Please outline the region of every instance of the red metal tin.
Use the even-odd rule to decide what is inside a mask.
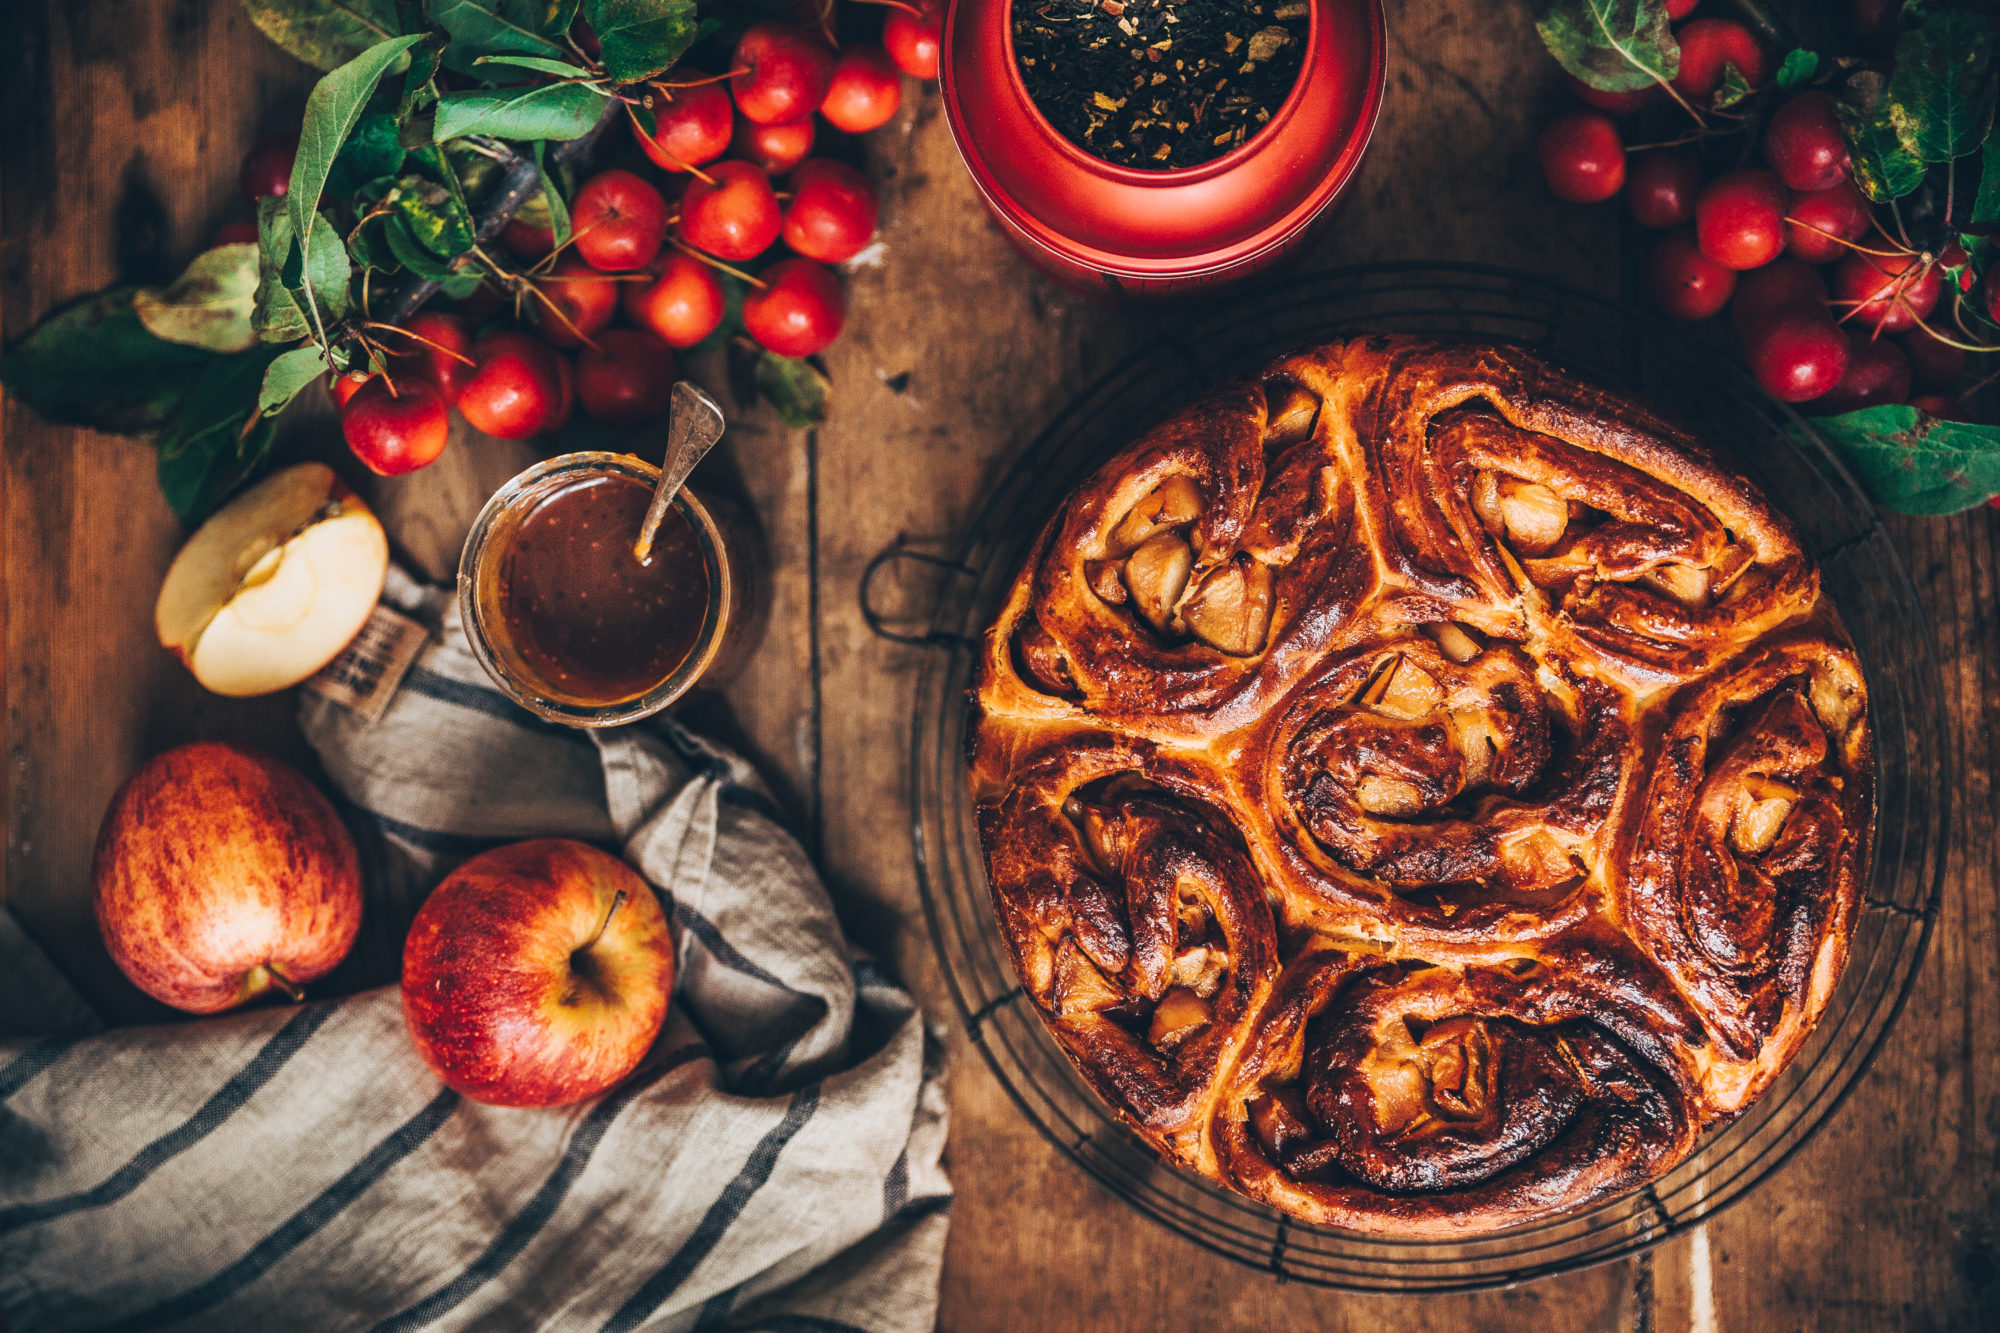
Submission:
[[[1149,171],[1107,163],[1070,143],[1039,113],[1022,82],[1012,49],[1011,0],[952,0],[944,28],[940,71],[949,131],[987,205],[1020,249],[1044,271],[1088,293],[1118,297],[1163,297],[1238,279],[1270,265],[1304,241],[1349,184],[1376,124],[1384,83],[1385,27],[1381,0],[1310,0],[1306,58],[1290,95],[1259,134],[1222,157],[1185,170]]]

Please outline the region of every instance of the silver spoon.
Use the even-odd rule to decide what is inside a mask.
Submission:
[[[689,381],[677,381],[672,387],[669,411],[668,441],[660,478],[632,552],[642,565],[649,557],[658,529],[691,471],[724,432],[724,417],[715,400]]]

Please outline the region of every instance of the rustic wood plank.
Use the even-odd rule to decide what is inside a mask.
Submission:
[[[1878,1065],[1828,1131],[1749,1201],[1645,1259],[1491,1295],[1395,1303],[1341,1297],[1256,1276],[1170,1236],[1097,1189],[1033,1132],[957,1032],[951,1165],[960,1192],[944,1284],[944,1328],[1232,1327],[1633,1329],[1979,1327],[2000,1305],[1999,1211],[2000,857],[1991,832],[2000,659],[2000,522],[1984,511],[1949,521],[1898,521],[1893,528],[1938,630],[1961,801],[1945,912],[1915,1000]],[[823,859],[851,929],[894,962],[942,1019],[949,1005],[921,918],[906,832],[906,738],[919,651],[881,643],[862,624],[854,597],[864,562],[897,535],[945,539],[965,522],[1009,458],[1094,375],[1145,335],[1147,320],[1083,303],[1030,273],[983,214],[948,141],[934,88],[914,93],[906,113],[871,145],[884,196],[886,262],[853,276],[851,330],[830,357],[841,397],[837,418],[812,438],[745,413],[696,483],[747,501],[764,525],[774,560],[771,629],[744,677],[690,715],[756,755]],[[300,757],[286,698],[241,704],[210,699],[151,642],[151,596],[179,532],[155,493],[145,444],[42,424],[12,403],[0,405],[0,580],[4,580],[4,896],[114,1019],[156,1016],[109,967],[90,922],[85,874],[97,818],[116,783],[146,753],[200,735],[247,740]],[[295,114],[313,75],[262,40],[232,3],[69,7],[47,0],[21,10],[0,65],[0,320],[10,339],[61,302],[117,279],[160,276],[235,211],[233,165],[261,129]],[[1611,210],[1557,207],[1541,192],[1531,133],[1561,96],[1521,7],[1412,2],[1392,8],[1390,99],[1368,165],[1311,265],[1425,256],[1509,264],[1610,293],[1624,270]],[[405,556],[442,575],[454,551],[450,520],[522,456],[461,449],[451,468],[378,494]]]
[[[153,642],[150,604],[180,535],[155,485],[148,442],[47,425],[9,401],[0,420],[4,498],[7,900],[111,1018],[159,1015],[111,968],[90,918],[86,871],[97,822],[113,788],[146,754],[185,740],[209,735],[251,742],[300,758],[285,697],[235,705],[208,695]],[[4,226],[4,328],[11,340],[52,308],[118,280],[159,279],[244,206],[236,195],[234,164],[263,126],[297,114],[312,74],[260,37],[237,5],[72,6],[16,5],[0,80],[6,89],[8,134],[0,137],[0,226]]]

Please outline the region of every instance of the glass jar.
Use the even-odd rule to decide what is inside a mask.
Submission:
[[[559,497],[578,493],[591,482],[615,477],[640,484],[649,496],[659,479],[659,468],[632,455],[595,451],[561,455],[530,467],[496,490],[476,519],[462,551],[458,575],[459,609],[471,650],[489,675],[515,702],[544,719],[579,727],[607,727],[633,721],[668,707],[699,684],[718,684],[746,658],[758,621],[756,591],[762,566],[746,523],[726,505],[722,519],[687,486],[675,497],[669,523],[678,515],[691,539],[681,556],[691,574],[698,564],[706,592],[688,614],[700,618],[678,663],[642,687],[588,690],[547,664],[557,651],[529,643],[510,598],[511,560],[519,548],[524,525]],[[615,533],[619,542],[637,540],[637,521],[629,534]],[[554,571],[554,582],[563,583],[563,571]],[[621,609],[614,604],[606,612],[615,617]]]

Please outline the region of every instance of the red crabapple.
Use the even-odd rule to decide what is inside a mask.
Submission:
[[[778,124],[804,119],[821,105],[834,75],[835,56],[816,34],[801,26],[775,22],[760,22],[748,28],[738,42],[732,62],[731,88],[737,107],[747,118],[759,124]]]
[[[421,380],[406,376],[392,391],[389,381],[377,375],[361,385],[340,410],[343,437],[355,456],[372,471],[385,476],[403,475],[429,465],[443,452],[450,432],[449,410],[435,388]]]
[[[772,175],[778,175],[788,171],[809,155],[814,144],[816,120],[810,118],[780,125],[760,125],[738,116],[730,147],[734,156],[753,163]]]
[[[1849,341],[1822,303],[1808,300],[1795,302],[1764,312],[1745,340],[1748,364],[1761,385],[1776,398],[1793,404],[1818,398],[1837,386],[1849,366],[1851,354]]]
[[[1656,305],[1673,318],[1688,321],[1704,319],[1716,314],[1728,303],[1737,283],[1736,273],[1706,257],[1697,246],[1691,229],[1684,228],[1666,233],[1653,247],[1648,266],[1648,289]]]
[[[1764,315],[1779,308],[1801,302],[1818,305],[1824,311],[1829,294],[1827,284],[1815,268],[1793,258],[1781,258],[1769,264],[1741,274],[1729,308],[1732,323],[1741,338],[1749,339],[1751,331]]]
[[[892,8],[884,22],[882,38],[884,48],[902,72],[926,80],[938,77],[942,19],[944,0],[916,0],[916,15],[903,8]]]
[[[1795,257],[1812,264],[1830,263],[1850,251],[1850,246],[1842,243],[1857,241],[1869,231],[1871,216],[1866,200],[1852,180],[1844,180],[1827,189],[1796,194],[1791,198],[1786,226],[1786,249]]]
[[[1891,340],[1870,338],[1863,333],[1848,331],[1850,353],[1846,369],[1829,391],[1811,406],[1815,414],[1837,414],[1866,407],[1905,402],[1910,395],[1912,376],[1910,364],[1902,349]]]
[[[1782,251],[1785,238],[1786,190],[1776,175],[1767,170],[1751,168],[1726,173],[1709,182],[1696,199],[1696,236],[1702,252],[1717,263],[1736,270],[1752,269],[1772,260]]]
[[[728,160],[716,163],[709,173],[714,183],[698,180],[692,182],[681,200],[680,235],[689,245],[728,261],[753,259],[777,239],[781,228],[781,212],[766,172],[751,163]]]
[[[603,271],[620,272],[642,268],[651,263],[663,243],[668,229],[668,208],[659,191],[631,171],[616,169],[601,172],[583,184],[571,206],[574,247],[591,266]]]
[[[1752,89],[1762,84],[1767,72],[1767,60],[1760,45],[1747,27],[1733,20],[1706,18],[1688,21],[1675,34],[1680,47],[1679,69],[1670,86],[1695,107],[1704,109],[1725,78],[1725,64],[1734,64]]]
[[[540,339],[518,330],[502,330],[481,337],[471,350],[475,367],[463,385],[457,406],[469,424],[491,436],[511,440],[527,438],[555,426],[561,415],[563,357]]]
[[[882,47],[852,42],[841,49],[835,61],[832,77],[818,110],[837,129],[850,133],[864,133],[888,122],[895,114],[901,103],[901,72]]]
[[[618,328],[604,331],[595,348],[584,348],[578,355],[575,370],[575,395],[586,413],[599,422],[614,425],[635,425],[655,418],[667,409],[676,364],[670,348],[656,335],[648,331]]]
[[[878,212],[874,190],[867,178],[854,168],[832,159],[818,158],[801,163],[790,178],[792,198],[783,215],[782,237],[797,254],[828,263],[840,263],[858,254],[875,232]]]
[[[1773,112],[1764,132],[1763,149],[1766,161],[1791,191],[1827,190],[1848,177],[1849,154],[1836,118],[1834,98],[1822,91],[1805,91],[1792,96]]]
[[[655,108],[655,130],[650,136],[635,123],[634,136],[643,152],[656,165],[669,172],[683,172],[721,157],[729,149],[734,113],[729,95],[721,84],[697,82],[709,76],[699,71],[676,67],[673,80],[695,85],[671,87],[671,100]]]
[[[246,156],[240,170],[239,183],[242,195],[253,203],[263,196],[286,196],[299,144],[298,133],[281,133],[267,136],[257,141]]]
[[[1699,155],[1688,147],[1654,149],[1633,155],[1627,160],[1626,201],[1631,215],[1642,226],[1658,229],[1682,225],[1693,220],[1695,201],[1701,185],[1701,169]]]
[[[447,406],[455,404],[472,369],[469,358],[473,341],[467,323],[455,314],[426,310],[412,316],[402,327],[414,337],[390,341],[398,353],[398,367],[391,367],[400,387],[408,375],[399,367],[414,366],[416,374],[435,388]]]
[[[1834,268],[1831,285],[1834,299],[1843,315],[1853,310],[1845,322],[1866,334],[1906,332],[1932,313],[1940,296],[1942,283],[1935,264],[1914,275],[1910,271],[1922,264],[1921,256],[1905,254],[1875,256],[1853,251]]]
[[[624,309],[627,319],[658,334],[670,346],[681,349],[701,342],[720,324],[726,309],[725,295],[713,269],[688,255],[676,253],[664,260],[656,280],[650,284],[628,284],[624,297]]]
[[[746,329],[760,345],[781,356],[806,357],[822,350],[837,338],[845,318],[845,295],[836,277],[822,265],[807,259],[789,257],[765,269],[760,276],[766,286],[751,292],[744,302],[743,316]]]
[[[530,304],[541,338],[554,347],[573,348],[591,339],[610,324],[617,307],[619,282],[592,266],[572,250],[560,256],[551,272],[539,281],[539,289],[549,302],[548,307],[537,301]]]
[[[1608,113],[1594,109],[1574,109],[1555,117],[1538,137],[1536,147],[1550,190],[1559,198],[1569,202],[1594,203],[1612,197],[1625,181],[1625,156],[1618,130]]]

